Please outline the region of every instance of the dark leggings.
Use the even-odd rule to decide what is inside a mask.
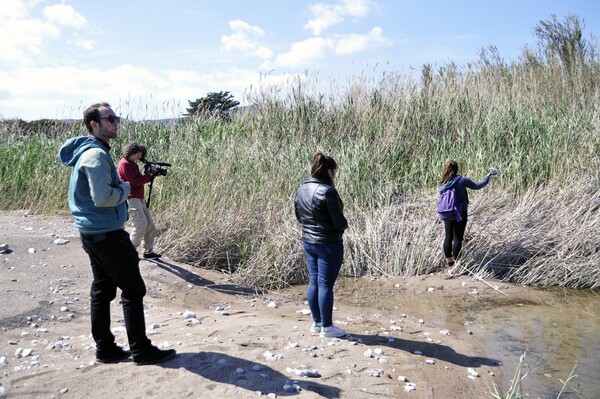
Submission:
[[[462,215],[462,222],[452,221],[444,221],[445,232],[445,236],[443,246],[444,254],[446,258],[452,258],[457,259],[459,255],[461,250],[464,237],[464,234],[467,222],[467,214],[465,211]]]

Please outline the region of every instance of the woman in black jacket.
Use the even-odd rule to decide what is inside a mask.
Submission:
[[[302,224],[302,240],[307,259],[309,275],[309,282],[307,296],[313,319],[311,330],[319,333],[323,337],[331,338],[345,336],[347,332],[333,325],[332,317],[334,296],[333,288],[341,267],[343,256],[343,232],[349,226],[343,212],[343,203],[334,187],[337,165],[334,159],[319,152],[314,156],[311,168],[311,177],[307,178],[298,189],[295,198],[295,212],[297,220]]]

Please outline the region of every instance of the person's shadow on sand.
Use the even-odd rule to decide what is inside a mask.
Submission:
[[[164,270],[173,274],[187,282],[194,285],[211,289],[227,294],[236,295],[251,295],[260,293],[255,290],[234,284],[217,284],[212,281],[199,276],[196,274],[180,266],[162,259],[153,259],[151,260],[147,260]]]
[[[481,357],[473,357],[457,353],[454,349],[449,346],[435,343],[415,341],[395,337],[391,342],[387,336],[351,334],[353,339],[362,341],[363,344],[371,346],[386,346],[391,348],[405,351],[415,355],[419,353],[422,357],[433,358],[460,366],[465,367],[469,367],[492,366],[497,367],[502,364],[499,360]]]
[[[274,392],[278,397],[296,395],[300,392],[286,392],[283,387],[297,382],[301,390],[314,392],[319,395],[326,398],[340,398],[340,389],[336,387],[318,383],[306,378],[294,376],[289,377],[267,366],[223,353],[213,352],[201,352],[197,353],[179,353],[173,360],[159,365],[165,368],[178,369],[183,368],[202,377],[218,383],[229,384],[254,392],[259,391],[264,395]],[[210,383],[202,388],[207,391],[211,389]],[[260,370],[254,370],[256,366],[260,366]]]

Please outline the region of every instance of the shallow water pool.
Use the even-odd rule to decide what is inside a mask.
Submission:
[[[562,387],[561,380],[566,380],[575,366],[574,374],[578,376],[561,398],[600,398],[600,293],[587,290],[570,290],[562,289],[544,290],[520,287],[516,291],[507,286],[508,297],[501,295],[481,297],[467,294],[466,289],[461,291],[441,290],[435,295],[416,295],[413,291],[399,289],[388,281],[342,278],[336,284],[336,303],[376,309],[400,309],[404,313],[419,317],[427,318],[441,327],[453,330],[468,329],[472,330],[485,350],[487,357],[500,360],[503,364],[504,376],[500,386],[502,394],[507,392],[521,355],[526,352],[524,371],[531,369],[529,374],[522,382],[523,393],[532,398],[556,398]]]

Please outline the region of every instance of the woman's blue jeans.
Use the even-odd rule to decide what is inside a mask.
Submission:
[[[308,302],[314,322],[321,323],[323,327],[328,327],[332,325],[333,302],[334,302],[333,288],[341,267],[343,256],[343,241],[333,243],[313,244],[304,242],[303,244],[307,259],[309,275],[309,281],[307,295]]]

